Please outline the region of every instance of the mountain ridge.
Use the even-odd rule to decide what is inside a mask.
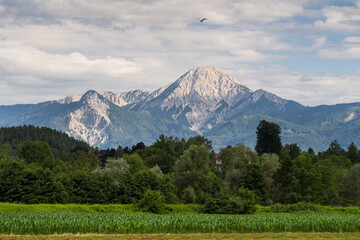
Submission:
[[[103,147],[116,147],[116,145],[131,145],[141,141],[150,144],[161,134],[188,137],[200,134],[212,140],[215,148],[219,148],[241,142],[251,147],[255,146],[256,138],[256,128],[259,121],[265,119],[278,123],[282,129],[283,143],[293,143],[298,142],[303,149],[310,147],[317,150],[324,149],[332,140],[336,139],[343,144],[355,143],[360,144],[358,133],[360,132],[360,103],[356,103],[308,107],[294,101],[284,99],[274,94],[261,89],[255,91],[251,90],[216,67],[207,67],[190,69],[175,81],[152,92],[136,90],[120,93],[90,90],[84,93],[66,97],[62,99],[35,104],[29,104],[6,106],[0,106],[0,126],[8,126],[29,124],[54,128],[67,133],[71,136],[84,140],[94,146]]]

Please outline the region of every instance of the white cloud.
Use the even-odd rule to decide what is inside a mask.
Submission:
[[[140,25],[157,24],[161,24],[166,25],[173,22],[185,22],[190,23],[197,17],[208,17],[208,21],[214,24],[224,24],[226,25],[240,22],[271,22],[299,14],[303,11],[302,4],[308,1],[301,0],[299,1],[273,0],[261,0],[247,1],[229,0],[225,1],[221,0],[215,0],[211,1],[203,0],[194,1],[190,0],[184,0],[180,2],[176,0],[139,1],[135,0],[131,1],[127,1],[107,0],[106,2],[95,0],[64,0],[60,1],[54,0],[27,0],[25,5],[22,1],[16,0],[4,0],[3,3],[11,15],[24,17],[39,16],[50,19],[99,19],[116,20],[124,22],[135,22]]]
[[[318,55],[319,57],[329,59],[359,59],[360,57],[360,47],[348,47],[350,48],[342,49],[325,49],[319,50]]]
[[[344,40],[345,43],[350,44],[355,44],[360,45],[360,37],[352,36],[348,36],[350,37],[346,37]]]
[[[238,19],[243,21],[266,22],[271,22],[276,21],[280,19],[292,17],[299,14],[303,12],[302,4],[306,1],[238,1],[232,5],[238,10],[239,15]]]
[[[331,104],[355,102],[360,102],[360,97],[358,94],[358,90],[360,87],[360,76],[340,75],[321,73],[314,73],[306,74],[294,71],[291,70],[278,65],[260,66],[256,68],[246,65],[244,66],[234,74],[239,81],[249,87],[253,90],[260,89],[260,88],[273,93],[287,100],[294,100],[304,105],[311,106],[326,104]]]
[[[326,43],[326,37],[319,37],[321,38],[316,38],[314,41],[313,48],[319,48],[323,47]]]
[[[343,31],[356,32],[360,30],[360,7],[336,7],[332,6],[326,8],[321,11],[324,16],[327,20],[319,20],[314,23],[315,27],[326,30]]]
[[[250,1],[228,0],[182,0],[139,0],[127,1],[109,0],[105,1],[95,0],[0,0],[0,87],[8,91],[0,96],[0,104],[30,101],[61,98],[67,95],[92,89],[118,92],[134,89],[154,90],[175,80],[190,68],[211,65],[217,66],[240,80],[246,79],[246,84],[253,89],[262,88],[273,92],[284,98],[299,99],[305,104],[331,103],[342,98],[335,97],[334,90],[321,89],[321,83],[327,86],[333,86],[336,91],[348,91],[347,86],[340,85],[350,76],[302,73],[297,68],[289,69],[280,65],[281,61],[291,59],[294,63],[304,55],[314,55],[308,57],[309,61],[314,57],[344,59],[359,59],[359,9],[355,7],[333,7],[329,2],[304,0],[256,0]],[[12,99],[10,94],[21,91],[23,100]],[[339,80],[339,85],[332,85],[329,75]],[[337,42],[330,33],[335,34],[345,40]],[[200,23],[195,17],[208,17],[207,21]],[[330,98],[326,98],[325,91],[332,93]],[[353,97],[359,95],[351,91]],[[279,65],[270,64],[279,61]],[[46,88],[41,93],[40,88]]]
[[[319,57],[329,59],[356,59],[360,58],[360,37],[352,36],[348,36],[340,43],[336,47],[319,49],[318,53],[317,53]]]
[[[73,52],[69,54],[50,54],[31,47],[18,45],[12,43],[0,42],[0,68],[2,74],[11,75],[20,75],[39,76],[45,78],[51,78],[74,79],[92,78],[94,75],[100,77],[120,77],[126,74],[130,74],[137,73],[139,70],[135,63],[122,59],[114,58],[109,56],[104,58],[96,59],[91,59],[78,52]]]

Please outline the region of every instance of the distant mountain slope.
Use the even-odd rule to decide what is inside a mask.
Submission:
[[[44,103],[28,105],[0,106],[0,126],[15,126],[27,124],[38,126],[44,126],[54,128],[67,133],[71,136],[85,141],[94,146],[103,147],[112,147],[120,145],[131,145],[141,141],[150,144],[161,134],[170,134],[182,137],[189,137],[196,134],[186,127],[173,121],[145,111],[138,112],[119,107],[95,91],[91,90],[84,94],[80,94],[81,98],[64,101],[53,101]]]
[[[119,145],[131,145],[141,141],[150,144],[161,134],[188,137],[201,134],[213,141],[213,146],[217,149],[240,142],[254,148],[256,140],[256,128],[259,122],[263,119],[278,123],[282,129],[282,137],[283,143],[298,143],[302,149],[313,148],[316,152],[327,148],[332,140],[336,139],[346,147],[352,142],[360,145],[360,103],[341,104],[329,106],[306,107],[294,101],[286,100],[264,90],[252,91],[217,68],[211,66],[191,69],[174,82],[151,93],[139,90],[119,93],[89,91],[85,93],[67,97],[58,101],[51,101],[37,104],[4,106],[0,106],[0,126],[13,126],[27,124],[51,127],[67,133],[92,145],[100,147],[115,147]]]

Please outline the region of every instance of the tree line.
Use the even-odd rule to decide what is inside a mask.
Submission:
[[[143,204],[152,200],[167,203],[195,203],[204,204],[204,211],[211,213],[249,213],[253,211],[255,204],[270,205],[277,203],[287,203],[308,202],[329,205],[360,205],[360,153],[354,142],[344,150],[335,139],[326,151],[317,153],[311,149],[301,150],[296,143],[281,145],[281,129],[277,124],[262,120],[257,127],[257,142],[254,150],[240,143],[225,148],[215,155],[210,141],[202,136],[191,137],[186,140],[171,136],[161,135],[152,145],[148,146],[141,142],[131,147],[101,150],[92,148],[87,145],[73,144],[73,149],[60,150],[50,147],[49,143],[42,141],[28,141],[13,145],[4,141],[0,147],[0,201],[19,203],[104,203],[134,203]],[[16,131],[22,131],[19,126]]]

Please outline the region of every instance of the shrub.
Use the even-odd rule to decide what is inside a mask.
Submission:
[[[221,194],[219,197],[213,198],[208,198],[205,204],[203,212],[207,213],[212,214],[239,214],[244,213],[244,202],[238,197],[230,197],[228,194],[224,193],[225,194]]]
[[[195,203],[196,199],[196,194],[193,187],[189,186],[188,187],[184,189],[182,196],[182,201],[183,199],[184,203]]]
[[[243,201],[244,206],[243,213],[254,213],[256,210],[256,204],[258,200],[258,198],[256,194],[252,191],[246,188],[240,188],[237,194]]]
[[[142,199],[139,201],[138,206],[139,207],[141,211],[155,213],[165,213],[165,198],[161,193],[160,191],[151,190],[147,190],[144,195]]]

